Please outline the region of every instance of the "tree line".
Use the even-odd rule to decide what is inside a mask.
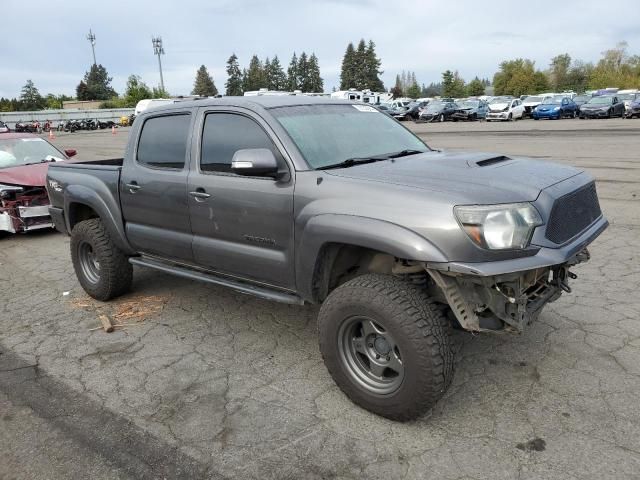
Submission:
[[[263,88],[280,91],[294,91],[298,90],[309,93],[320,93],[324,91],[324,81],[321,76],[318,58],[314,53],[308,54],[303,51],[299,56],[294,52],[288,65],[286,72],[277,55],[271,59],[267,58],[262,62],[256,54],[251,57],[248,67],[241,70],[238,58],[234,52],[226,62],[227,80],[225,84],[225,94],[229,96],[236,95],[242,95],[246,92],[259,90]]]
[[[548,91],[572,90],[577,92],[608,87],[629,88],[640,88],[640,55],[629,55],[627,42],[621,42],[611,49],[604,51],[596,63],[574,60],[567,52],[553,57],[545,70],[537,69],[533,60],[518,58],[501,62],[492,82],[477,76],[467,83],[455,70],[444,70],[441,81],[418,84],[415,72],[405,71],[398,75],[390,92],[396,97],[408,97],[412,98],[441,96],[450,97],[478,96],[484,94],[488,86],[493,85],[493,95],[518,95]],[[298,56],[294,51],[286,70],[277,56],[260,60],[256,54],[252,56],[247,67],[241,68],[237,55],[232,54],[226,62],[227,79],[224,86],[226,95],[241,95],[245,92],[261,89],[312,92],[324,92],[324,84],[316,55],[303,52]],[[118,94],[111,85],[112,79],[103,65],[92,65],[76,87],[76,99],[81,100],[101,100],[103,107],[132,107],[141,99],[169,97],[169,93],[158,88],[149,86],[137,75],[129,75],[123,96]],[[380,77],[382,63],[375,50],[375,42],[361,39],[356,47],[350,41],[343,57],[340,75],[340,90],[353,88],[359,90],[386,91]],[[41,95],[32,80],[27,80],[18,98],[0,98],[0,111],[20,111],[62,108],[62,102],[74,98],[64,95]],[[192,95],[215,96],[219,91],[206,67],[203,65],[197,70]]]
[[[620,42],[614,48],[604,51],[597,63],[586,62],[575,60],[567,53],[560,54],[552,58],[547,69],[543,71],[535,68],[535,63],[528,59],[519,58],[502,62],[499,71],[493,76],[494,95],[518,95],[551,91],[560,92],[570,90],[581,93],[587,90],[594,90],[609,87],[615,87],[623,89],[640,88],[640,55],[630,55],[627,50],[628,46],[627,42]]]

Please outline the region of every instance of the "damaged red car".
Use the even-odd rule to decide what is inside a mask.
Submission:
[[[0,136],[0,234],[7,232],[12,233],[17,233],[52,227],[52,222],[48,211],[49,201],[46,189],[46,177],[49,163],[67,160],[76,154],[75,150],[70,149],[62,152],[44,139],[36,135],[25,133],[8,133]]]

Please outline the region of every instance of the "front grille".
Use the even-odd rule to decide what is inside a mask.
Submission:
[[[556,200],[552,208],[545,235],[551,242],[558,244],[564,243],[583,231],[601,216],[601,211],[596,190],[595,183],[591,183],[581,188],[561,197]]]

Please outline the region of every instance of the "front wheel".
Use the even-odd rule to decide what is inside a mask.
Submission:
[[[439,118],[438,116],[438,120],[439,122],[443,122],[445,121],[445,117],[444,114],[440,114]]]
[[[353,279],[334,290],[323,303],[318,320],[320,350],[330,374],[343,392],[356,404],[379,415],[395,420],[404,421],[415,419],[431,409],[448,388],[453,376],[453,352],[449,340],[446,321],[441,312],[419,287],[391,275],[368,274]]]
[[[123,294],[129,290],[132,282],[132,267],[126,256],[113,242],[100,219],[96,218],[80,222],[74,226],[71,236],[71,255],[75,273],[83,289],[92,297],[99,300],[106,301]]]

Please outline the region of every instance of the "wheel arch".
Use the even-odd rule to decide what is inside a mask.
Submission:
[[[299,293],[305,300],[315,303],[321,302],[332,289],[357,274],[370,272],[385,273],[401,270],[412,271],[412,266],[407,262],[443,262],[447,259],[438,248],[426,239],[412,231],[390,222],[364,217],[334,214],[326,214],[314,217],[308,222],[297,245],[296,264],[296,282]]]
[[[116,200],[111,196],[108,202],[103,199],[102,192],[94,190],[82,185],[70,185],[65,189],[64,206],[64,210],[66,213],[67,232],[71,233],[75,225],[82,221],[93,218],[99,218],[103,223],[106,229],[116,245],[125,253],[130,254],[136,253],[129,244],[126,238],[123,221],[121,217],[115,217],[114,212],[120,212],[120,207]]]

